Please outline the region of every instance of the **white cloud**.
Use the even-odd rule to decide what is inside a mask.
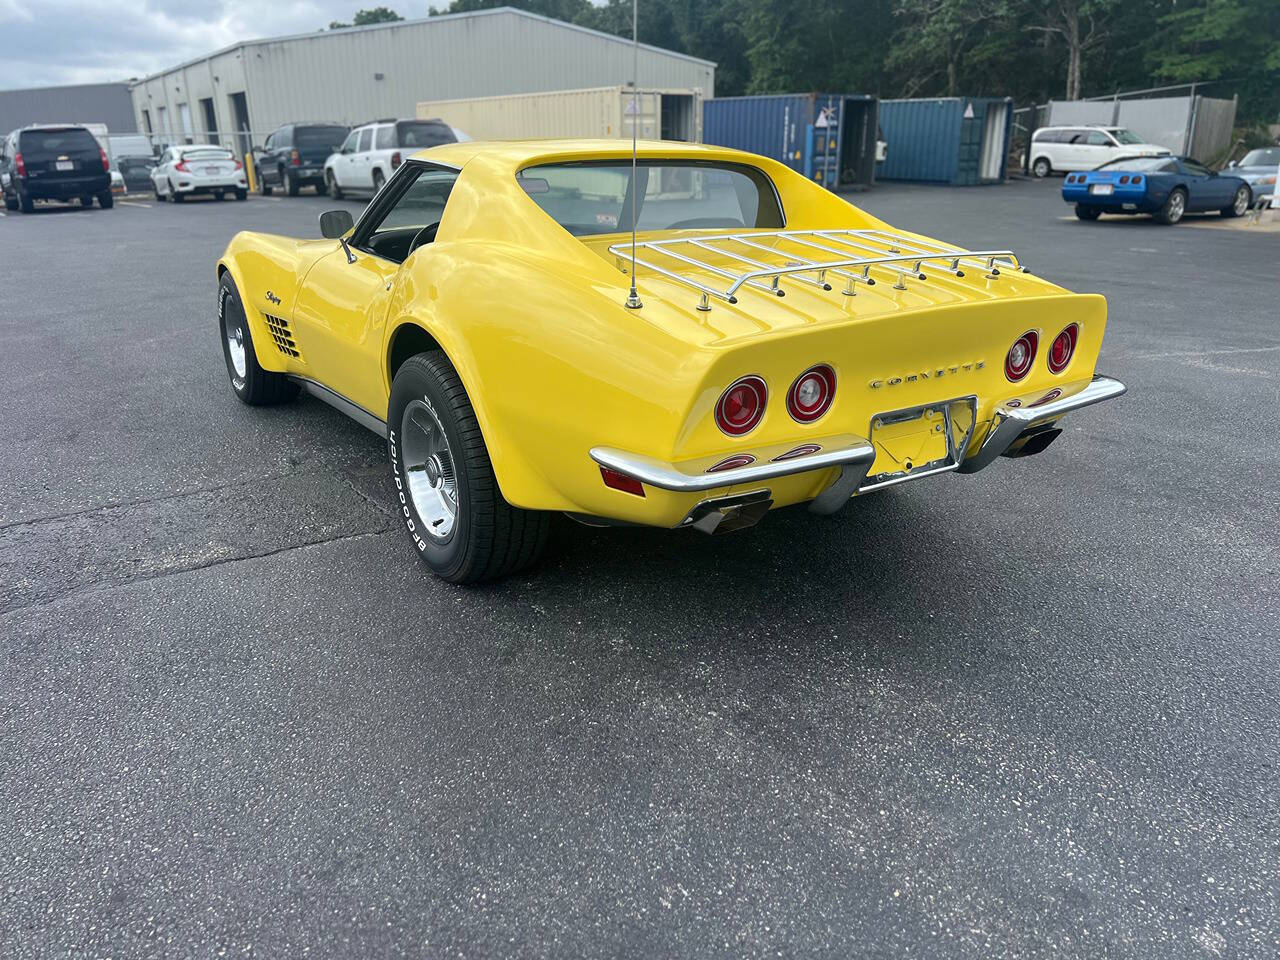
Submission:
[[[333,20],[349,20],[363,0],[281,0],[275,3],[258,0],[55,0],[0,0],[0,89],[117,80],[144,76],[245,39],[320,30]],[[425,3],[391,3],[386,4],[408,18],[425,15]]]

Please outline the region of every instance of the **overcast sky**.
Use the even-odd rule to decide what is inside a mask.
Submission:
[[[408,19],[427,15],[428,0],[151,0],[0,0],[0,89],[118,80],[140,77],[244,39],[314,31],[334,20],[349,21],[357,8],[387,5]],[[435,0],[438,7],[447,6],[447,0]]]

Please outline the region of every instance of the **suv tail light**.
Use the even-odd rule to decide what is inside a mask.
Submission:
[[[392,169],[397,169],[401,164],[402,160],[400,151],[395,151],[391,157],[391,165]]]
[[[767,399],[767,388],[763,379],[755,375],[749,375],[741,378],[730,385],[719,398],[714,411],[715,420],[720,430],[727,435],[736,437],[744,435],[756,427],[763,416]]]
[[[110,166],[108,155],[104,148],[100,147],[100,155],[104,172],[109,172]]]
[[[292,166],[301,166],[301,160],[299,152],[297,149],[292,149],[290,155],[290,162]]]
[[[1005,376],[1012,382],[1017,382],[1026,377],[1032,367],[1038,346],[1038,334],[1034,331],[1028,331],[1019,337],[1011,347],[1006,357],[1005,366]]]
[[[805,371],[792,384],[787,395],[787,408],[792,418],[801,423],[810,423],[817,420],[827,412],[833,400],[836,383],[835,371],[827,364],[818,364]]]
[[[1078,324],[1072,323],[1058,334],[1051,346],[1048,358],[1048,367],[1053,374],[1061,374],[1069,364],[1074,352],[1078,338]]]
[[[21,152],[16,152],[14,157],[17,176],[26,178],[27,173],[23,156]]]

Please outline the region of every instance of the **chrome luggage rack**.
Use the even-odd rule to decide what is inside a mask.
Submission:
[[[1028,270],[1010,250],[964,250],[878,230],[783,230],[714,234],[639,242],[633,245],[629,242],[615,243],[608,248],[625,274],[630,263],[695,289],[700,295],[697,310],[709,311],[711,297],[735,305],[738,291],[744,287],[779,297],[786,295],[780,283],[783,277],[826,291],[833,290],[828,274],[845,280],[841,293],[854,297],[856,284],[875,285],[871,269],[886,270],[895,276],[894,290],[905,290],[907,279],[926,280],[925,265],[958,278],[966,276],[961,265],[983,268],[987,279],[998,279],[1003,268],[1016,273]],[[677,271],[676,264],[724,279],[728,285],[721,289]],[[745,265],[748,269],[739,272],[706,260],[706,255]],[[654,261],[657,257],[675,262],[670,267]],[[761,257],[783,258],[781,263],[769,262]]]

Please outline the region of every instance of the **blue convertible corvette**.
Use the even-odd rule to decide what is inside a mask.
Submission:
[[[1062,195],[1066,202],[1075,204],[1076,215],[1083,220],[1096,220],[1100,214],[1150,214],[1160,223],[1175,224],[1188,212],[1218,211],[1225,217],[1239,217],[1248,210],[1253,196],[1248,183],[1240,177],[1218,173],[1187,157],[1147,157],[1115,160],[1089,172],[1068,174],[1063,184]]]

